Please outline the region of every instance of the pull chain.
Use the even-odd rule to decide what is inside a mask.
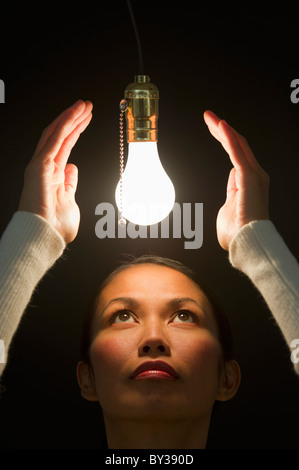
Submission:
[[[120,117],[119,121],[120,131],[120,215],[119,222],[118,220],[119,225],[124,226],[126,225],[126,220],[123,215],[122,210],[123,212],[123,183],[124,161],[124,128],[123,130],[124,124],[124,115],[126,111],[127,107],[127,102],[124,98],[120,103]]]

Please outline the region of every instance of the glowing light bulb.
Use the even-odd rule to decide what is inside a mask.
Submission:
[[[149,77],[145,75],[137,75],[133,83],[125,89],[127,132],[127,141],[129,145],[127,163],[116,189],[115,196],[122,223],[124,218],[138,225],[150,225],[158,223],[168,216],[173,207],[175,200],[175,192],[173,184],[163,167],[158,154],[157,143],[158,98],[159,94],[157,87],[150,83]],[[124,99],[121,103],[121,110],[123,105]]]
[[[174,187],[169,177],[163,167],[158,154],[157,142],[133,142],[129,144],[128,158],[122,181],[118,183],[116,190],[116,203],[124,218],[138,225],[151,225],[159,222],[165,218],[169,214],[173,207],[175,200],[175,192]]]

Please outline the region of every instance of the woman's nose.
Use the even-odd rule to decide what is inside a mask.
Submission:
[[[138,350],[140,356],[145,356],[145,355],[153,357],[157,357],[161,355],[170,355],[170,347],[167,339],[163,333],[162,329],[152,325],[152,326],[147,329],[145,333],[139,346],[139,352]]]

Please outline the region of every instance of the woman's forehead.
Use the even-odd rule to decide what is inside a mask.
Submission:
[[[213,312],[214,308],[200,286],[186,275],[172,268],[165,266],[150,264],[141,264],[126,268],[116,274],[102,290],[97,299],[97,303],[94,320],[99,319],[110,305],[115,305],[116,301],[120,301],[126,305],[133,305],[148,308],[149,305],[158,309],[170,308],[174,305],[184,305],[179,301],[191,302],[202,310],[209,325],[217,333],[218,329]]]
[[[123,270],[115,275],[102,291],[99,299],[106,303],[111,298],[117,296],[133,296],[146,297],[157,296],[158,293],[166,298],[174,296],[188,297],[192,296],[197,300],[205,301],[209,303],[204,293],[194,281],[184,274],[172,268],[165,266],[150,264],[142,264],[131,266]]]

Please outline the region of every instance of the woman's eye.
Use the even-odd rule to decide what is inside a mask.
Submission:
[[[195,323],[195,319],[193,314],[190,311],[186,310],[180,310],[175,316],[173,320],[173,322],[176,322]]]
[[[120,311],[115,314],[113,323],[116,323],[135,322],[135,321],[132,315],[129,311],[125,310],[121,310],[123,311]]]

